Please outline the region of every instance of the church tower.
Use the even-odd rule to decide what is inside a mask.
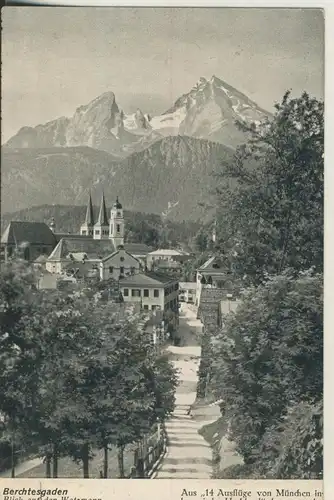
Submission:
[[[112,209],[111,210],[111,216],[109,228],[109,237],[112,241],[116,250],[120,245],[124,245],[124,221],[123,210],[122,206],[117,197]]]
[[[89,197],[86,211],[86,215],[84,223],[81,225],[80,230],[80,235],[93,236],[94,222],[93,208],[92,203],[91,195],[89,192]]]
[[[94,226],[94,239],[108,239],[109,235],[109,225],[106,207],[105,202],[104,193],[102,193],[102,194],[99,213],[98,219],[95,225]]]

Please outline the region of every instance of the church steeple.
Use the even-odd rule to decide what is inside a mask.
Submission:
[[[106,225],[107,227],[109,223],[108,220],[107,211],[106,209],[104,193],[102,193],[101,201],[98,219],[97,224],[105,226]]]
[[[111,215],[109,227],[109,237],[112,241],[114,245],[115,249],[124,244],[124,221],[123,210],[122,206],[117,197],[115,202],[111,211]]]
[[[109,236],[109,225],[106,207],[104,195],[103,191],[102,194],[99,213],[98,219],[95,225],[94,226],[94,239],[107,239]]]
[[[93,234],[94,220],[93,208],[91,196],[91,193],[89,193],[89,197],[87,205],[85,221],[84,222],[81,226],[80,230],[80,234],[83,235],[92,236]]]

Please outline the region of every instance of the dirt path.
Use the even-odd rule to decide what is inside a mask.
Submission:
[[[194,421],[187,412],[196,399],[197,373],[200,357],[200,348],[198,341],[198,336],[201,331],[201,324],[196,318],[196,311],[194,307],[182,304],[179,329],[181,340],[181,347],[170,346],[169,351],[175,367],[179,369],[179,377],[180,383],[176,392],[176,409],[166,425],[168,437],[168,448],[167,453],[154,479],[175,478],[191,478],[195,479],[210,478],[212,470],[211,462],[212,456],[212,451],[210,446],[198,432],[202,426],[213,421]]]

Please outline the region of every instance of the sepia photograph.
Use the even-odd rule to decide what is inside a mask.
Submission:
[[[324,226],[324,10],[317,8],[142,7],[5,7],[2,12],[2,90],[0,304],[0,478],[136,479],[323,480],[323,248]]]

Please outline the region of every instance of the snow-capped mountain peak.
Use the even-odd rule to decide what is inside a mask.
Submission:
[[[115,95],[112,91],[105,92],[87,104],[77,108],[72,118],[63,118],[35,127],[24,127],[8,141],[7,146],[17,148],[26,147],[30,148],[60,146],[87,146],[108,151],[116,155],[125,156],[135,151],[139,151],[165,136],[183,135],[210,140],[234,147],[245,140],[245,136],[236,125],[236,121],[259,123],[270,115],[244,94],[213,74],[210,79],[201,76],[195,85],[188,92],[177,99],[172,107],[160,115],[150,116],[139,108],[135,112],[129,113],[123,112],[118,106]]]

